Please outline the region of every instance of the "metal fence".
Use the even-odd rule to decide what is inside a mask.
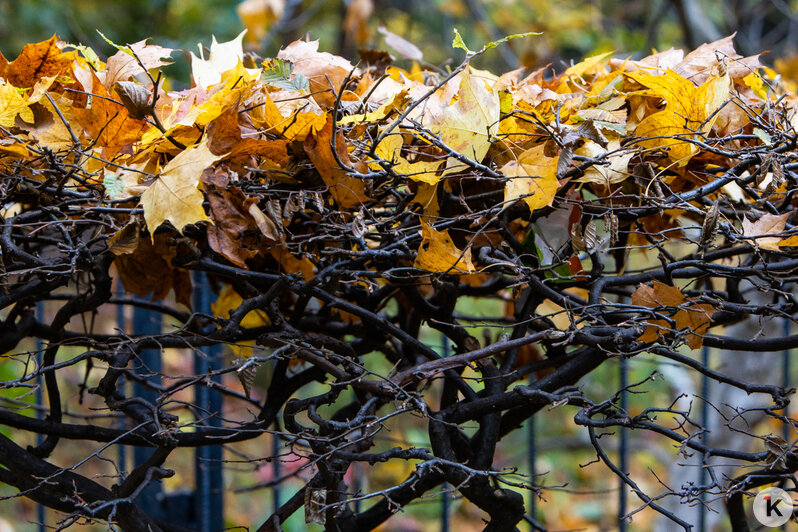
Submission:
[[[139,496],[150,515],[199,532],[216,532],[224,529],[224,488],[222,446],[205,446],[196,448],[194,463],[195,483],[194,489],[173,493],[165,493],[159,482],[152,482]],[[133,394],[153,402],[157,401],[158,393],[145,385],[148,380],[158,380],[162,367],[161,352],[156,349],[142,350],[140,358],[141,364],[137,370],[141,382],[133,383]],[[208,426],[222,426],[222,396],[211,387],[199,385],[196,389],[195,403],[201,410],[194,415]],[[133,313],[132,333],[159,335],[162,329],[160,313],[148,311],[144,306],[135,306]],[[526,449],[527,469],[532,480],[538,473],[538,427],[534,416],[527,421],[526,435]],[[194,373],[200,375],[221,367],[222,359],[221,346],[213,346],[194,354]],[[210,290],[206,277],[202,274],[195,277],[194,305],[197,312],[211,314]],[[452,526],[452,501],[451,486],[444,485],[440,497],[440,531],[449,532]],[[617,491],[617,528],[622,532],[626,531],[628,523],[624,518],[630,510],[627,485],[620,479]],[[703,427],[708,426],[710,411],[708,401],[711,391],[711,380],[702,373],[700,382],[699,418]],[[618,465],[621,471],[628,471],[630,460],[629,430],[621,428],[615,433],[618,440]],[[546,523],[539,519],[537,495],[530,493],[527,506],[529,512],[525,519],[530,531],[546,531]],[[789,349],[781,352],[782,387],[791,387],[792,354]],[[620,389],[627,388],[629,380],[629,360],[623,357],[618,362],[618,380]],[[132,466],[136,467],[146,461],[151,452],[148,448],[134,447],[132,454]],[[697,532],[707,532],[706,513],[698,506],[695,525]],[[282,499],[279,484],[270,488],[275,513],[280,507]],[[706,467],[698,467],[695,481],[698,486],[706,485],[708,477]],[[45,507],[38,506],[39,531],[48,530]],[[38,415],[43,413],[42,383],[40,382],[35,397]],[[126,448],[120,445],[118,459],[123,472],[129,458]],[[282,453],[280,441],[275,430],[271,452],[275,458]],[[121,304],[117,316],[119,330],[127,330],[125,316]],[[273,478],[281,477],[280,459],[272,459],[271,463]],[[707,368],[710,364],[710,349],[703,347],[700,355],[702,364]],[[784,337],[790,335],[791,321],[785,317],[783,329]],[[627,391],[620,394],[620,408],[627,409]],[[443,355],[447,357],[450,353],[449,341],[443,340]],[[785,423],[783,438],[790,442],[789,427]],[[45,312],[41,303],[36,307],[40,317]],[[41,341],[37,340],[37,352],[41,355]],[[701,463],[706,464],[706,457],[702,457]],[[353,485],[355,493],[361,488]],[[353,475],[358,483],[360,475]]]

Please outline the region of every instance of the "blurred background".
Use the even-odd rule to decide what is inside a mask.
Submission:
[[[55,33],[68,43],[90,45],[103,59],[116,51],[97,34],[97,29],[119,44],[149,39],[162,46],[196,52],[198,43],[209,47],[213,34],[219,42],[231,40],[247,27],[246,48],[265,57],[273,57],[280,47],[305,36],[321,40],[320,49],[354,59],[361,48],[386,49],[401,61],[443,68],[454,55],[451,44],[454,27],[472,49],[508,34],[532,31],[542,32],[541,36],[514,40],[480,57],[476,66],[498,73],[523,66],[532,69],[549,65],[558,70],[587,56],[610,52],[622,57],[640,57],[672,47],[689,49],[736,32],[735,45],[743,56],[769,51],[761,60],[793,78],[798,70],[798,0],[653,0],[645,2],[610,0],[237,0],[0,0],[0,53],[12,60],[26,43],[43,41]],[[572,412],[556,409],[536,417],[538,483],[548,486],[538,504],[538,518],[557,529],[617,530],[614,478],[609,486],[604,467],[583,467],[596,457],[584,434],[572,424]],[[267,464],[239,464],[226,469],[226,518],[230,526],[261,522],[270,512],[275,494],[266,490],[247,491],[248,487],[269,482],[275,473]],[[696,384],[694,378],[641,356],[630,362],[630,382],[644,379],[655,370],[668,374],[670,378],[647,387],[648,396],[630,399],[629,412],[636,413],[653,402],[668,404],[675,395]],[[644,434],[629,440],[632,476],[645,476],[648,468],[673,462],[674,449]],[[0,532],[36,531],[36,506],[22,499],[4,499],[15,491],[0,485]],[[440,500],[431,498],[420,500],[382,530],[411,531],[440,530]],[[527,433],[521,430],[502,443],[496,467],[528,463]],[[584,384],[587,394],[599,398],[618,389],[618,367],[607,363]],[[365,489],[380,489],[404,479],[412,466],[397,468],[392,462],[370,472]],[[451,500],[452,529],[462,532],[482,529],[479,511]],[[418,426],[391,427],[390,437],[403,444],[429,445],[421,422]],[[267,438],[227,449],[228,458],[267,456],[271,445]],[[189,84],[189,64],[175,55],[176,63],[164,70],[177,84]],[[190,452],[185,452],[185,471],[169,481],[166,490],[178,490],[192,484]],[[188,357],[176,349],[164,353],[167,371],[179,374]],[[637,514],[632,530],[654,530],[653,511]],[[66,383],[76,401],[80,394],[81,366],[75,366],[74,382]],[[61,464],[79,460],[88,450],[74,448],[74,456],[60,455]],[[305,530],[301,515],[285,524],[284,530]],[[283,497],[289,496],[301,483],[298,479],[283,487]],[[284,464],[284,473],[301,465],[297,458]],[[93,474],[107,474],[102,464],[94,464]],[[493,309],[470,309],[472,313],[494,314]],[[47,524],[54,525],[59,517],[48,512]],[[0,376],[10,368],[0,361]],[[642,487],[656,487],[654,478]]]
[[[615,0],[249,0],[124,0],[0,0],[0,50],[8,58],[16,57],[24,44],[43,40],[56,33],[65,41],[92,46],[101,56],[114,50],[97,35],[98,29],[116,43],[130,43],[149,37],[162,46],[196,51],[198,42],[208,46],[212,34],[221,42],[234,38],[244,27],[248,27],[247,45],[264,56],[273,56],[282,45],[307,35],[321,41],[321,49],[354,59],[358,48],[385,48],[386,34],[380,27],[413,43],[419,50],[402,50],[407,55],[423,54],[423,62],[441,66],[451,55],[452,28],[457,28],[473,49],[507,34],[534,31],[544,32],[534,39],[517,40],[493,50],[482,59],[494,71],[526,66],[534,69],[549,63],[557,69],[565,62],[608,51],[639,56],[671,47],[691,48],[736,32],[736,47],[744,56],[770,50],[764,59],[767,64],[798,51],[797,0],[652,0],[644,3]],[[187,73],[186,65],[181,62],[172,67],[172,77]],[[388,49],[401,57],[401,51]]]

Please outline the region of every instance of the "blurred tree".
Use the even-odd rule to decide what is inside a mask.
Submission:
[[[529,31],[544,32],[538,39],[513,42],[486,55],[484,63],[504,69],[522,65],[534,69],[551,62],[556,68],[573,59],[604,52],[645,54],[653,48],[693,47],[737,31],[736,46],[747,55],[770,49],[773,57],[793,54],[798,48],[798,18],[793,0],[656,0],[634,4],[617,0],[540,0],[532,3],[516,0],[222,0],[210,3],[199,0],[130,0],[125,2],[106,0],[13,0],[0,3],[0,50],[7,56],[15,56],[25,43],[44,39],[55,33],[67,41],[89,45],[101,51],[111,51],[95,30],[99,28],[114,42],[134,42],[149,37],[164,45],[193,51],[213,33],[220,41],[232,38],[246,25],[250,30],[250,48],[264,55],[274,55],[281,46],[306,35],[321,40],[321,47],[353,58],[358,48],[386,48],[384,37],[377,31],[379,25],[419,46],[427,63],[438,64],[448,59],[453,28],[457,28],[466,40],[475,45],[493,40],[503,35]],[[183,71],[172,74],[179,79]]]

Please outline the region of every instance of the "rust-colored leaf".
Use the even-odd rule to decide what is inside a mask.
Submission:
[[[338,160],[333,153],[331,145],[333,120],[332,115],[328,115],[327,121],[322,129],[316,133],[312,133],[305,139],[304,146],[305,151],[318,171],[323,181],[330,189],[330,193],[339,207],[347,209],[361,205],[369,199],[365,192],[365,186],[362,180],[349,176],[346,170],[339,164],[338,159],[343,165],[354,166],[347,151],[347,142],[340,130],[336,137],[336,152]]]
[[[74,52],[63,52],[59,45],[58,39],[55,35],[49,39],[38,43],[25,45],[20,54],[14,61],[5,65],[0,74],[8,82],[18,88],[32,88],[36,82],[46,77],[55,77],[67,73],[71,70],[72,63],[76,56]]]

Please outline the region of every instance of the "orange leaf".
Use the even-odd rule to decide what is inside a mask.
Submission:
[[[122,151],[123,147],[129,146],[138,141],[143,133],[152,127],[145,121],[130,118],[128,111],[122,103],[103,86],[97,76],[92,72],[92,93],[97,97],[93,97],[86,108],[75,108],[75,115],[78,123],[82,125],[88,135],[96,141],[97,145],[109,148],[115,152]]]
[[[45,77],[54,77],[69,71],[76,56],[75,52],[64,53],[59,47],[57,38],[54,34],[49,40],[38,43],[25,45],[20,55],[12,62],[6,65],[0,76],[4,78],[13,85],[20,88],[30,88],[38,81]]]
[[[358,206],[370,199],[365,193],[365,186],[362,180],[348,176],[346,170],[340,166],[334,155],[331,147],[333,118],[330,113],[323,128],[319,131],[308,135],[304,143],[304,149],[315,166],[324,182],[330,189],[331,195],[339,207],[346,209]],[[340,161],[345,165],[354,166],[348,155],[346,140],[340,130],[336,137],[336,152]]]
[[[695,299],[687,298],[678,287],[668,285],[658,281],[653,281],[652,285],[641,284],[631,296],[633,305],[656,309],[661,313],[670,315],[677,330],[687,329],[686,337],[687,345],[692,349],[699,349],[703,342],[702,336],[709,327],[715,309],[712,305],[705,303],[697,303]],[[647,343],[656,341],[660,337],[670,332],[671,326],[665,319],[647,320],[645,332],[637,339]],[[676,311],[666,309],[661,307],[676,307]]]

